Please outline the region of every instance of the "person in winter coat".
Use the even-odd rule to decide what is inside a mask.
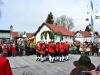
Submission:
[[[25,46],[26,54],[24,55],[29,56],[30,54],[29,55],[30,52],[30,48],[29,44],[25,44]]]

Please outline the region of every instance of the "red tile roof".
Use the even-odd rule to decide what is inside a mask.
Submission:
[[[45,24],[48,28],[51,28],[49,29],[55,32],[61,32],[63,35],[68,36],[74,36],[74,34],[67,29],[63,27],[52,24],[47,23],[43,23],[38,29],[35,34],[36,35]]]
[[[12,37],[16,37],[14,36],[18,37],[18,32],[12,32]]]
[[[28,38],[32,38],[33,37],[33,33],[26,33],[26,35]]]
[[[80,31],[82,30],[78,31],[74,34],[74,35],[78,33],[78,32],[85,36],[86,37],[91,37],[91,33],[86,31]],[[94,31],[94,34],[97,36],[99,36],[99,33],[96,31]]]
[[[78,32],[82,34],[83,36],[87,37],[91,37],[91,33],[86,31],[77,31],[74,35],[78,33]]]

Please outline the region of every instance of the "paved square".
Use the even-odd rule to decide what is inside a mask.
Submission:
[[[30,75],[70,75],[71,70],[74,68],[73,61],[78,60],[80,56],[81,55],[69,55],[69,61],[62,62],[50,63],[48,62],[50,61],[47,61],[43,63],[39,61],[35,61],[36,55],[31,55],[33,56],[26,56],[18,57],[20,56],[14,57],[8,57],[8,58],[10,62],[11,67],[14,75],[23,75],[22,72],[27,72],[34,73]],[[98,66],[100,63],[100,57],[98,57],[90,56],[91,59],[95,66]]]

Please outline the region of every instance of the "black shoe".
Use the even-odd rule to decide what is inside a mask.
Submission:
[[[68,58],[67,61],[69,60]]]
[[[40,61],[43,63],[44,63],[44,61]]]
[[[51,63],[56,63],[54,61]]]
[[[40,59],[37,60],[40,61]]]
[[[62,62],[64,62],[63,60]]]

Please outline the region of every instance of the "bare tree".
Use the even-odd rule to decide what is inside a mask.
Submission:
[[[59,16],[58,18],[57,16],[55,24],[57,25],[61,25],[60,22],[61,24],[60,20]]]
[[[74,28],[74,26],[73,19],[70,17],[68,17],[67,20],[67,29],[70,30],[73,28]]]
[[[0,9],[2,4],[3,6],[4,2],[3,4],[2,0],[0,0]],[[1,8],[0,11],[0,19],[2,17],[1,12]]]
[[[64,14],[63,16],[56,18],[56,19],[55,23],[60,26],[67,28],[69,30],[70,30],[75,27],[74,26],[73,19],[70,17],[66,17]]]

